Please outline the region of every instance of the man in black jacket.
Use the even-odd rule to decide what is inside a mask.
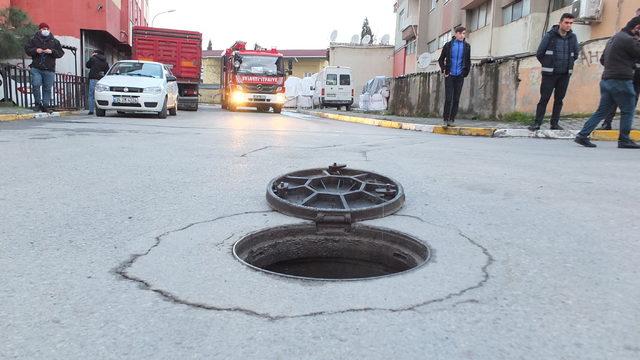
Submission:
[[[563,105],[563,100],[566,94],[575,62],[579,56],[579,47],[577,38],[571,29],[574,22],[574,15],[566,13],[561,16],[560,23],[554,26],[546,33],[541,42],[537,51],[536,56],[542,66],[542,78],[540,90],[541,96],[540,100],[537,106],[534,124],[529,127],[529,130],[534,131],[539,130],[542,124],[548,103],[553,92],[554,95],[554,104],[551,119],[551,130],[560,130],[564,129],[558,124]]]
[[[636,64],[636,68],[634,78],[634,87],[636,94],[636,101],[637,103],[640,96],[640,62]],[[617,107],[615,107],[607,116],[604,121],[600,129],[603,130],[612,130],[612,121],[615,116],[617,111]],[[640,8],[638,8],[635,13],[635,16],[640,16]],[[604,57],[602,56],[600,60],[601,64],[604,65]],[[636,36],[636,40],[640,40],[640,36]]]
[[[94,114],[95,104],[95,87],[97,82],[106,74],[109,69],[109,65],[104,54],[103,50],[96,50],[92,53],[92,57],[88,60],[86,64],[86,68],[90,69],[88,76],[89,80],[89,92],[88,96],[89,114],[90,115]]]
[[[599,106],[597,110],[586,123],[575,139],[575,142],[586,147],[597,147],[589,139],[590,135],[600,122],[615,106],[619,107],[621,112],[620,131],[617,147],[638,149],[640,146],[630,139],[630,133],[633,123],[636,105],[636,93],[633,86],[634,71],[636,63],[640,61],[640,42],[633,37],[640,35],[640,16],[634,18],[619,32],[610,39],[604,51],[604,70],[600,84],[601,98]]]
[[[31,72],[32,91],[34,98],[36,107],[35,111],[48,111],[51,106],[52,90],[55,77],[55,71],[56,59],[60,58],[65,54],[60,43],[49,30],[49,26],[45,23],[39,24],[39,30],[25,46],[25,50],[26,54],[32,57],[32,63],[30,64]]]
[[[458,111],[460,95],[464,82],[464,78],[468,76],[471,68],[471,64],[470,55],[471,51],[470,46],[465,40],[466,28],[460,26],[455,29],[455,35],[452,40],[446,43],[443,48],[439,60],[439,65],[445,77],[445,100],[443,117],[445,126],[449,126],[453,124]]]

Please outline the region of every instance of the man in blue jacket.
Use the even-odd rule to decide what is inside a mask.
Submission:
[[[574,63],[579,57],[579,47],[577,37],[572,31],[572,27],[575,18],[573,14],[566,13],[561,16],[560,23],[554,26],[546,33],[541,42],[537,51],[536,56],[542,66],[542,78],[540,90],[541,96],[540,100],[537,106],[534,124],[529,127],[529,130],[534,131],[539,130],[542,124],[548,103],[552,94],[554,94],[554,102],[551,120],[551,130],[564,130],[559,124],[559,120],[563,105],[563,100],[566,94],[570,80],[573,71]]]
[[[464,78],[468,76],[471,68],[470,52],[471,54],[470,46],[465,40],[466,28],[460,26],[455,29],[455,34],[452,40],[446,43],[443,48],[439,60],[439,65],[445,77],[445,100],[443,117],[445,126],[449,126],[453,124],[458,111],[460,95],[464,82]]]

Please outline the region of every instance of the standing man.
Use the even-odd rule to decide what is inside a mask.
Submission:
[[[617,107],[614,107],[604,120],[602,125],[600,129],[603,130],[612,130],[612,121],[615,116],[617,111]],[[640,95],[640,60],[636,65],[636,69],[634,77],[634,88],[636,92],[636,103]],[[638,8],[635,13],[635,16],[640,16],[640,8]],[[603,61],[605,60],[602,56],[600,60],[602,65],[604,65]],[[636,36],[636,39],[640,40],[640,36]]]
[[[564,130],[559,124],[559,120],[563,105],[563,100],[566,94],[575,62],[578,58],[579,54],[579,49],[577,37],[572,31],[572,26],[574,22],[574,15],[565,12],[561,17],[559,24],[554,26],[546,33],[541,42],[537,51],[536,56],[542,66],[542,78],[540,90],[541,97],[537,106],[534,124],[528,127],[530,131],[538,131],[543,122],[546,109],[552,93],[554,94],[554,102],[551,120],[551,130]]]
[[[109,65],[106,60],[103,50],[94,50],[91,57],[86,64],[86,68],[90,69],[88,77],[89,77],[89,93],[88,99],[89,111],[88,115],[93,115],[95,107],[95,86],[98,81],[106,74],[109,69]]]
[[[640,15],[631,20],[628,24],[609,41],[604,51],[604,69],[600,85],[601,97],[599,106],[597,110],[586,123],[575,139],[575,142],[586,147],[597,147],[589,139],[590,135],[604,117],[617,105],[621,110],[620,130],[618,148],[626,148],[639,149],[640,145],[633,142],[630,137],[637,100],[636,93],[633,86],[634,71],[636,63],[640,61],[640,41],[633,37],[640,35]]]
[[[447,42],[444,46],[438,61],[442,72],[445,77],[445,100],[443,117],[445,126],[449,126],[453,124],[458,111],[460,95],[464,82],[464,78],[468,76],[471,68],[471,63],[470,56],[471,52],[470,45],[465,41],[466,31],[465,27],[460,26],[455,28],[455,34],[451,41]]]
[[[59,41],[50,33],[49,26],[45,23],[39,24],[39,30],[25,46],[25,50],[26,54],[32,57],[32,63],[30,64],[31,72],[32,91],[36,105],[35,111],[40,111],[47,112],[51,108],[52,91],[55,75],[55,71],[56,59],[60,58],[65,54]]]

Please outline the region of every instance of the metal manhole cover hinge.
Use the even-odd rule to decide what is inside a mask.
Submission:
[[[323,232],[329,231],[333,232],[337,231],[342,232],[349,232],[351,229],[352,220],[351,219],[351,214],[336,214],[318,213],[315,221],[318,232]]]

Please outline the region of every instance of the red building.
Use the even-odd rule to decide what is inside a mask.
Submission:
[[[50,27],[53,34],[65,45],[77,48],[77,53],[74,57],[70,50],[59,63],[59,72],[75,72],[74,65],[78,63],[78,73],[82,73],[83,65],[94,49],[104,50],[110,62],[130,56],[131,52],[131,43],[132,27],[136,25],[147,26],[148,0],[4,0],[0,0],[0,8],[7,5],[24,10],[35,24],[46,22]]]

